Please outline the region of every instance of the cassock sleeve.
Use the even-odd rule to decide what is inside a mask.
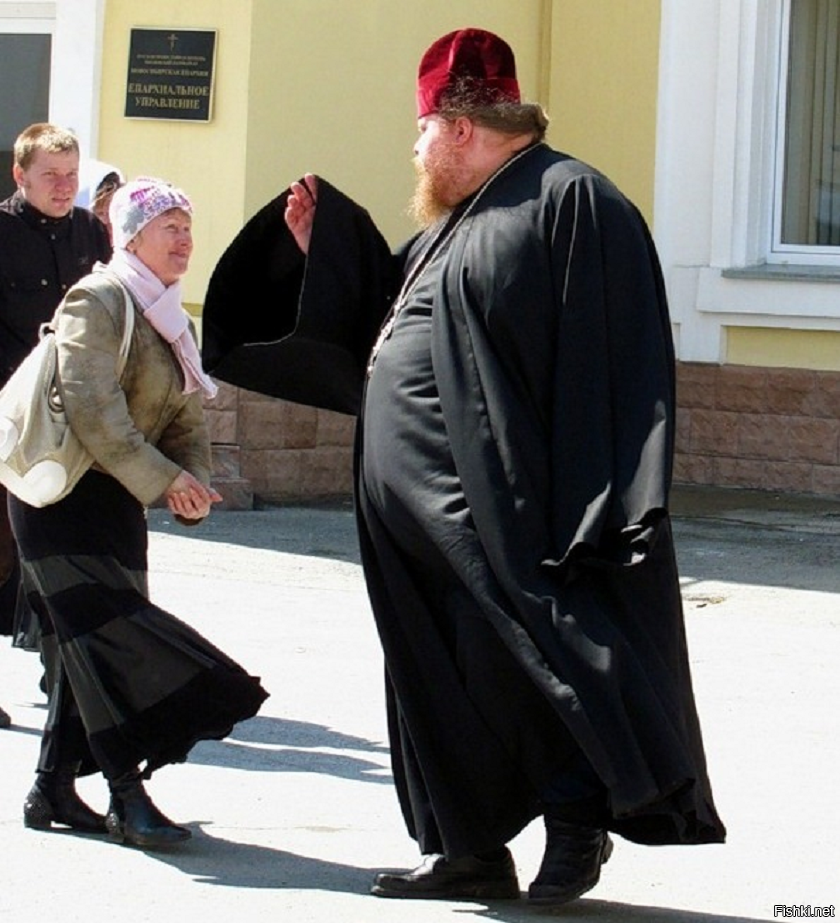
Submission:
[[[202,347],[204,369],[216,378],[259,393],[350,414],[358,412],[368,352],[389,305],[395,265],[388,246],[367,212],[320,177],[319,194],[308,257],[303,256],[286,225],[284,215],[289,189],[270,202],[249,221],[219,259],[210,280],[204,303]]]
[[[580,545],[621,563],[629,563],[646,552],[655,526],[667,509],[673,460],[675,400],[674,356],[666,297],[657,255],[646,225],[636,208],[600,177],[581,178],[567,190],[557,216],[553,246],[559,301],[553,441],[553,518],[557,552],[561,558]]]

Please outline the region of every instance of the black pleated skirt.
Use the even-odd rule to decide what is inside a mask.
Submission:
[[[79,774],[100,771],[111,780],[140,766],[146,777],[163,765],[183,761],[198,740],[225,738],[236,723],[255,715],[268,694],[254,677],[187,624],[150,602],[147,589],[147,530],[144,507],[113,478],[91,470],[64,501],[38,510],[12,497],[10,504],[12,525],[19,549],[24,593],[40,621],[42,646],[50,688],[50,708],[45,729],[39,768],[48,770],[69,762],[80,764]]]

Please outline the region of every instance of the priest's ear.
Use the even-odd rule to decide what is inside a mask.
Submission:
[[[468,143],[472,138],[476,128],[476,124],[473,120],[466,116],[458,116],[452,122],[452,136],[455,143],[461,145]]]

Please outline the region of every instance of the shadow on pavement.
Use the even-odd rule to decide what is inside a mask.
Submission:
[[[146,853],[151,858],[166,863],[199,882],[223,887],[336,892],[366,895],[374,876],[383,869],[370,869],[317,859],[285,851],[253,845],[240,844],[207,834],[204,822],[196,822],[193,826],[194,838],[176,853]],[[449,912],[504,923],[521,923],[532,920],[561,919],[565,921],[598,921],[602,923],[747,923],[760,923],[759,919],[691,912],[682,909],[633,905],[584,898],[571,904],[556,908],[541,908],[528,905],[526,901],[501,901],[488,905],[483,902],[425,902],[431,918]],[[376,919],[375,906],[384,899],[372,897],[370,919]]]
[[[197,882],[235,888],[256,889],[260,888],[333,891],[366,894],[376,870],[368,870],[303,856],[277,849],[250,844],[243,844],[209,835],[205,828],[210,822],[198,821],[189,824],[194,838],[176,851],[168,852],[158,851],[145,853],[149,858],[165,863],[190,876]]]
[[[297,772],[319,773],[350,780],[392,784],[386,745],[343,733],[322,725],[301,721],[257,716],[236,726],[230,736],[222,741],[204,741],[196,745],[190,753],[188,762],[250,771]],[[323,752],[327,751],[350,751],[381,755],[381,761],[368,760],[345,752]]]
[[[601,923],[667,923],[760,923],[759,918],[699,913],[676,908],[642,906],[584,898],[562,907],[542,909],[530,906],[525,903],[494,906],[482,911],[471,912],[473,916],[502,923],[520,923],[531,920],[535,921],[557,919],[574,923],[578,921],[597,921]]]
[[[247,511],[214,511],[206,520],[191,528],[186,528],[174,520],[167,510],[154,509],[148,510],[148,529],[153,531],[206,541],[234,544],[238,546],[335,559],[358,563],[359,556],[355,517],[350,504],[337,506],[283,506]]]
[[[744,585],[773,587],[829,593],[840,593],[840,540],[836,535],[810,532],[803,528],[791,531],[733,522],[698,520],[674,520],[674,541],[683,586],[712,581]]]

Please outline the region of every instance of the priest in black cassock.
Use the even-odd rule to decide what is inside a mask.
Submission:
[[[537,816],[544,817],[547,850],[527,896],[535,903],[567,903],[595,886],[614,845],[610,833],[642,844],[721,843],[726,833],[713,804],[692,688],[668,506],[674,439],[674,359],[666,297],[654,244],[639,212],[602,173],[544,144],[547,119],[540,106],[521,102],[512,50],[500,37],[472,27],[447,34],[428,48],[419,67],[416,215],[423,230],[393,255],[366,212],[323,179],[308,174],[254,217],[225,252],[212,277],[203,314],[205,367],[223,381],[287,399],[358,415],[355,462],[357,514],[364,572],[385,658],[390,743],[396,788],[407,828],[425,858],[414,871],[377,875],[372,893],[389,898],[518,898],[516,866],[506,844]]]

